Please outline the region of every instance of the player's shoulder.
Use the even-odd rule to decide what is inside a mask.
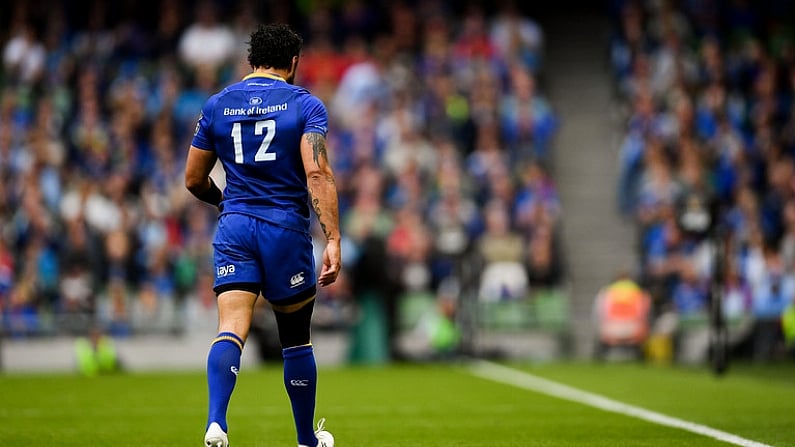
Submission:
[[[243,81],[239,81],[228,84],[216,93],[214,96],[221,97],[236,92],[247,89],[247,84]]]
[[[299,85],[284,83],[278,88],[288,96],[292,101],[300,103],[312,98],[314,96],[307,89]]]
[[[312,95],[311,91],[307,88],[303,86],[299,85],[292,84],[288,84],[293,90],[296,94],[305,95]]]
[[[293,85],[294,90],[293,91],[296,98],[302,102],[308,105],[317,105],[324,106],[323,101],[316,95],[311,92],[308,88],[301,86]]]
[[[248,90],[245,82],[239,81],[227,85],[214,93],[207,100],[207,105],[211,106],[216,105],[229,103],[230,101],[235,102],[239,97],[241,93]]]
[[[233,92],[241,89],[240,82],[236,82],[228,85],[216,91],[208,97],[206,102],[209,104],[216,103],[229,94]]]

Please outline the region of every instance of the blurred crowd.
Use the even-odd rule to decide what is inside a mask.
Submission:
[[[1,18],[2,73],[0,93],[0,312],[7,335],[85,333],[96,325],[117,336],[156,332],[177,332],[215,325],[211,244],[217,211],[188,195],[183,182],[184,159],[202,102],[224,85],[242,78],[250,69],[246,60],[248,35],[259,22],[281,21],[293,24],[305,39],[296,81],[324,100],[330,113],[329,149],[339,186],[345,269],[339,281],[319,295],[318,322],[331,326],[346,324],[344,311],[364,289],[395,298],[420,291],[438,301],[445,315],[453,316],[464,287],[476,287],[482,299],[497,300],[519,297],[531,288],[561,285],[564,275],[558,232],[562,212],[549,160],[559,120],[542,92],[544,31],[513,2],[310,0],[292,2],[144,0],[115,2],[73,0],[60,2],[10,1]],[[476,258],[484,268],[466,273],[461,261]],[[222,184],[223,171],[212,174]]]
[[[795,347],[792,319],[795,294],[795,57],[795,4],[787,1],[729,1],[619,0],[611,2],[612,33],[609,54],[616,95],[623,107],[624,132],[620,150],[621,175],[618,181],[620,212],[637,223],[638,277],[651,294],[655,317],[675,315],[683,329],[690,322],[706,322],[709,311],[711,279],[718,278],[723,315],[737,332],[736,348],[756,358],[771,358],[781,353],[785,341]]]

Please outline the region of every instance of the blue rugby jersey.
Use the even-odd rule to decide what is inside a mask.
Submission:
[[[303,134],[313,132],[326,136],[328,119],[326,108],[320,100],[305,89],[288,83],[278,76],[254,73],[210,97],[205,103],[198,121],[192,143],[196,148],[215,152],[225,169],[226,177],[222,214],[230,212],[248,214],[287,228],[308,232],[310,215],[306,177],[300,152],[300,142]]]

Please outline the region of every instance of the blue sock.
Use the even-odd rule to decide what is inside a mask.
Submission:
[[[243,346],[243,341],[236,335],[230,332],[222,332],[214,339],[209,351],[207,361],[207,379],[209,395],[209,406],[207,426],[216,421],[226,433],[228,430],[226,416],[229,402],[237,379]]]
[[[284,369],[284,383],[291,402],[293,415],[296,429],[298,445],[315,446],[317,441],[314,432],[314,416],[316,393],[317,370],[312,345],[304,345],[283,349]]]

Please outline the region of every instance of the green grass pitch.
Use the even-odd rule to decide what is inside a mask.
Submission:
[[[547,446],[726,446],[730,444],[679,429],[667,427],[472,376],[465,363],[450,364],[320,368],[317,415],[327,418],[326,426],[336,437],[336,447]],[[70,375],[32,375],[8,374],[0,377],[0,445],[28,446],[111,446],[116,447],[201,446],[207,402],[203,371],[124,374],[87,378]],[[795,364],[771,366],[735,365],[725,376],[717,377],[704,368],[658,367],[629,364],[572,363],[512,364],[517,369],[632,405],[707,426],[772,446],[795,446]],[[230,441],[233,447],[295,446],[292,422],[278,364],[241,371],[229,413]]]

